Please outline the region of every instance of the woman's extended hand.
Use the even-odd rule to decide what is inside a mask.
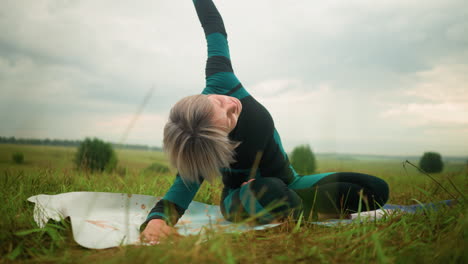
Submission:
[[[251,179],[247,181],[242,183],[241,186],[241,187],[255,180],[256,179]]]
[[[165,221],[161,219],[154,219],[150,221],[149,221],[146,227],[142,233],[140,235],[140,241],[143,243],[147,243],[151,245],[158,244],[160,243],[160,240],[166,238],[170,236],[180,236],[174,228],[168,225],[167,225]]]

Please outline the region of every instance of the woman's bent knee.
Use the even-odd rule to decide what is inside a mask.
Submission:
[[[259,178],[250,182],[233,192],[233,195],[227,199],[233,204],[225,207],[231,208],[230,212],[226,212],[227,219],[236,221],[243,220],[250,217],[254,217],[259,223],[268,223],[286,217],[301,206],[301,200],[296,193],[289,189],[286,184],[279,179],[275,178]]]

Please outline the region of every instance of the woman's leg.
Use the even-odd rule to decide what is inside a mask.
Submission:
[[[224,189],[222,197],[221,210],[225,218],[230,221],[236,222],[244,220],[253,216],[257,222],[264,224],[285,218],[291,214],[299,211],[301,206],[301,199],[294,191],[290,190],[284,182],[278,178],[259,178],[244,185],[237,189]]]
[[[315,212],[327,214],[347,214],[357,212],[361,207],[361,211],[365,211],[378,209],[387,202],[389,195],[389,189],[387,183],[381,179],[374,176],[360,173],[342,172],[329,174],[318,181],[311,186],[302,186],[303,188],[293,189],[302,198],[305,215],[310,216]],[[309,175],[304,177],[313,177],[313,175]]]

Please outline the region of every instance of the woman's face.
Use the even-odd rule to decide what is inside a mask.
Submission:
[[[228,96],[212,94],[213,95],[208,95],[208,99],[209,99],[213,106],[213,121],[215,125],[225,130],[229,133],[234,129],[237,124],[237,121],[242,110],[242,105],[240,101],[236,98]]]

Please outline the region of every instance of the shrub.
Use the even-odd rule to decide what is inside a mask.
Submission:
[[[24,154],[20,152],[17,152],[12,154],[12,159],[14,163],[18,164],[22,164],[24,161]]]
[[[119,166],[115,168],[114,172],[120,176],[124,177],[125,176],[129,173],[129,171],[127,167],[126,167]]]
[[[312,151],[309,145],[301,145],[294,148],[291,154],[291,163],[295,170],[300,174],[301,174],[305,175],[314,173],[316,169],[316,161],[315,156]]]
[[[79,145],[75,158],[75,165],[80,169],[85,169],[93,171],[97,171],[101,172],[105,170],[111,170],[115,168],[117,164],[117,158],[114,150],[111,144],[96,138],[93,139],[87,138]]]
[[[420,160],[419,165],[421,169],[428,173],[438,173],[442,171],[444,165],[440,154],[435,152],[425,152]]]
[[[170,170],[168,166],[158,163],[153,163],[148,167],[144,170],[148,172],[162,173],[166,173],[170,172]]]

